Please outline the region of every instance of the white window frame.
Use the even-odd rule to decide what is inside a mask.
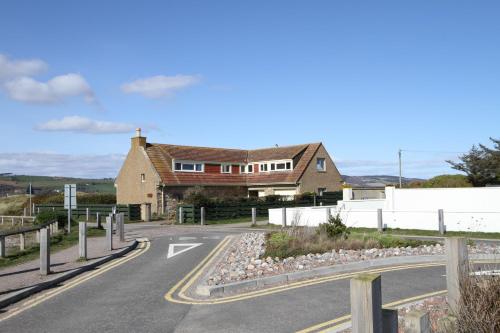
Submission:
[[[245,164],[247,165],[242,164],[241,166],[240,164],[240,173],[245,174],[253,173],[253,164]],[[250,168],[252,168],[252,171],[250,171]]]
[[[293,160],[287,160],[289,159],[286,160],[276,160],[261,162],[257,163],[259,164],[259,171],[262,172],[292,172],[294,167]],[[283,164],[285,165],[285,169],[277,169],[277,164]],[[289,169],[286,168],[287,164],[287,163],[291,164]],[[262,169],[264,165],[266,166],[266,170],[262,170]],[[272,166],[274,166],[274,170],[273,171]]]
[[[203,173],[205,164],[203,162],[193,161],[185,161],[173,160],[172,163],[172,170],[175,172],[186,172]],[[193,166],[193,170],[188,170],[183,167],[186,164],[192,164]],[[176,169],[176,164],[179,163],[181,164],[181,169],[179,170]],[[199,165],[201,165],[201,170],[196,170],[196,166]]]
[[[221,170],[220,168],[221,173],[226,174],[231,174],[232,172],[232,165],[230,164],[225,163],[221,164]],[[229,171],[225,171],[224,169],[225,167],[229,167]]]
[[[141,183],[144,183],[146,180],[145,173],[141,173],[140,177],[141,179]]]
[[[326,158],[318,157],[316,159],[316,170],[319,172],[326,172]],[[323,160],[323,168],[321,169],[318,168],[318,162],[319,160]]]

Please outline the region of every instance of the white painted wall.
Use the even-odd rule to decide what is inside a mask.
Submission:
[[[383,223],[390,228],[434,230],[438,230],[438,209],[444,209],[444,222],[448,231],[500,232],[500,187],[472,188],[444,188],[422,189],[396,189],[392,187],[386,187],[386,199],[358,200],[350,200],[349,190],[345,192],[347,200],[339,201],[337,206],[329,206],[332,214],[339,213],[347,226],[377,228],[377,209],[383,209]],[[293,219],[300,225],[316,226],[326,221],[327,212],[326,207],[287,208],[287,224],[290,225]],[[281,210],[269,209],[270,223],[281,225]]]

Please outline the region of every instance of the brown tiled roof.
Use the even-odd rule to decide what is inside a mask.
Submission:
[[[162,144],[147,144],[146,152],[163,182],[168,185],[237,185],[248,186],[264,184],[296,184],[299,180],[321,143],[251,150],[246,150],[200,147],[183,146]],[[172,159],[204,162],[243,163],[284,159],[291,159],[303,152],[302,156],[291,172],[273,172],[246,174],[221,174],[182,172],[172,172]]]

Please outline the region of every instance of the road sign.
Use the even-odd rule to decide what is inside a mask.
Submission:
[[[77,208],[76,189],[76,184],[65,184],[64,199],[64,209],[69,209],[70,203],[71,205],[71,209],[75,209]]]
[[[168,259],[172,257],[185,252],[199,246],[203,244],[204,243],[183,243],[181,244],[170,244],[169,247],[168,251],[167,258]],[[184,249],[178,250],[175,248],[179,247]]]

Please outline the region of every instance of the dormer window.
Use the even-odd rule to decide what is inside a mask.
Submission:
[[[180,162],[176,161],[174,164],[174,171],[185,172],[203,172],[204,170],[204,165],[203,163],[191,162]]]
[[[262,172],[276,172],[291,171],[293,168],[293,162],[289,160],[279,160],[281,161],[277,161],[261,162],[259,164],[261,173]]]
[[[240,173],[253,173],[253,165],[251,164],[247,164],[249,165],[241,165],[240,168]]]
[[[231,164],[221,164],[221,173],[231,173]]]

